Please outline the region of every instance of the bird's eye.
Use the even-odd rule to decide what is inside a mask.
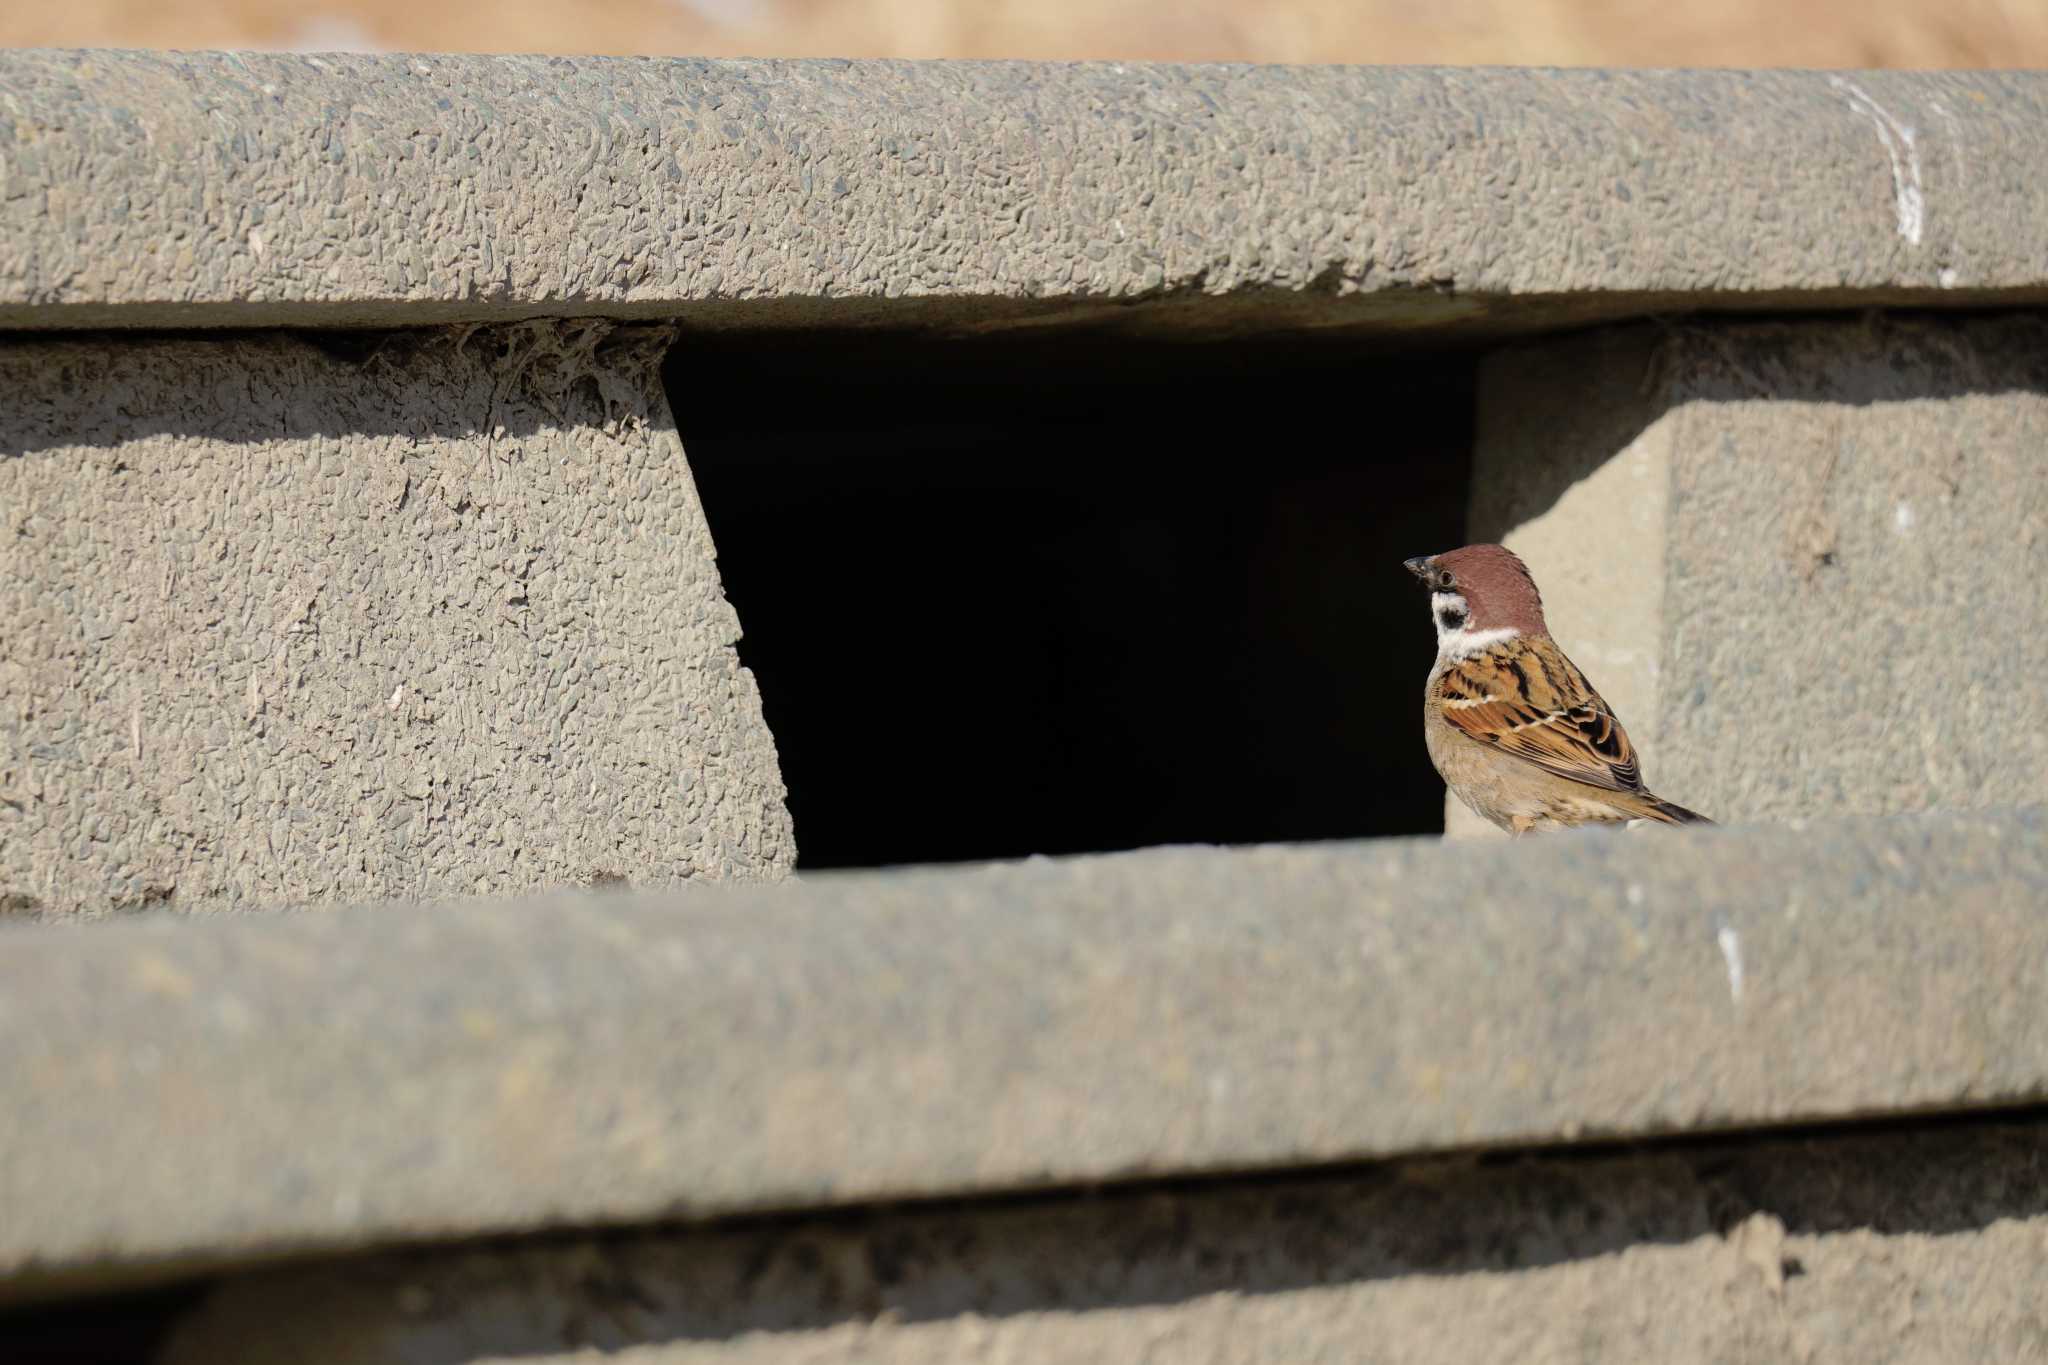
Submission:
[[[1452,572],[1446,569],[1438,571],[1436,578],[1436,587],[1447,590],[1454,586],[1454,578]]]

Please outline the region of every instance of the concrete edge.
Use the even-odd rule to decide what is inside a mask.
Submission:
[[[1275,332],[1499,332],[1694,309],[2019,306],[2048,296],[2032,226],[2048,216],[2048,185],[2026,171],[2048,153],[2048,74],[1430,69],[73,52],[9,52],[0,65],[0,328],[389,326],[554,316],[673,317],[703,327],[847,326],[949,331],[1085,326],[1196,336]]]
[[[1234,850],[1176,849],[1011,865],[813,877],[795,885],[205,919],[161,915],[97,926],[0,928],[0,1208],[0,1277],[37,1292],[316,1250],[1340,1162],[1453,1149],[1709,1131],[2039,1101],[2048,1088],[2048,810],[1817,826],[1569,836],[1493,846],[1414,840]]]

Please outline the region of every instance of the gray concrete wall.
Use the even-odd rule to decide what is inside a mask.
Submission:
[[[505,57],[10,53],[0,61],[0,327],[399,325],[551,315],[667,316],[704,326],[926,325],[971,333],[1066,322],[1173,333],[1538,327],[1649,311],[1975,304],[2048,299],[2037,227],[2048,215],[2048,78],[2036,73],[1623,72],[961,63],[659,61]]]
[[[1475,1359],[2024,1359],[2042,1350],[2042,1129],[1954,1116],[2048,1099],[2044,483],[2048,331],[2038,319],[1667,325],[1555,336],[1484,363],[1473,523],[1533,558],[1561,639],[1623,711],[1654,786],[1737,827],[1449,850],[1427,840],[1318,849],[1195,851],[632,895],[505,899],[550,884],[776,880],[794,857],[775,757],[656,370],[672,329],[1097,327],[1174,338],[1260,334],[1442,344],[1654,315],[2048,305],[2048,77],[2032,74],[1482,72],[14,52],[0,65],[0,910],[31,917],[385,899],[332,914],[125,917],[101,926],[0,926],[0,1300],[225,1275],[171,1359],[549,1356],[633,1346],[643,1359],[929,1357]],[[1933,1112],[1951,1119],[1865,1149],[1846,1136],[1627,1155],[1585,1145]],[[1245,1174],[1372,1161],[1289,1189]],[[1150,1179],[1180,1183],[1092,1203],[1075,1191]],[[951,1211],[875,1211],[904,1197],[957,1202]],[[1968,809],[1841,826],[1834,815]],[[532,1239],[460,1256],[432,1243]]]
[[[1653,790],[1724,820],[1770,820],[2043,802],[2048,792],[2048,508],[2048,326],[2029,317],[1627,328],[1501,350],[1483,366],[1471,523],[1474,539],[1502,539],[1525,554],[1544,592],[1553,633],[1609,699],[1638,743]],[[1478,822],[1452,801],[1448,827],[1466,833]]]
[[[539,322],[496,329],[400,334],[340,355],[298,339],[15,341],[0,350],[0,762],[0,899],[14,913],[99,915],[161,903],[202,910],[301,901],[508,892],[615,875],[640,883],[781,875],[794,856],[774,753],[751,677],[736,660],[737,621],[721,594],[708,532],[658,380],[666,330]]]

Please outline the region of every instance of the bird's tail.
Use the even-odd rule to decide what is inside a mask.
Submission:
[[[1676,825],[1714,825],[1715,821],[1698,813],[1645,792],[1641,793],[1644,805],[1643,817],[1664,823]]]

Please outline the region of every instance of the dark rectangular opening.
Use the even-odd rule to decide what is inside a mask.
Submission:
[[[1234,843],[1432,833],[1442,828],[1442,787],[1423,752],[1419,695],[1434,649],[1428,617],[1399,561],[1462,543],[1471,460],[1474,357],[1452,351],[1388,357],[1337,344],[925,341],[866,337],[687,338],[670,356],[667,387],[744,634],[739,653],[757,677],[788,790],[803,869],[1101,851],[1176,842]]]

